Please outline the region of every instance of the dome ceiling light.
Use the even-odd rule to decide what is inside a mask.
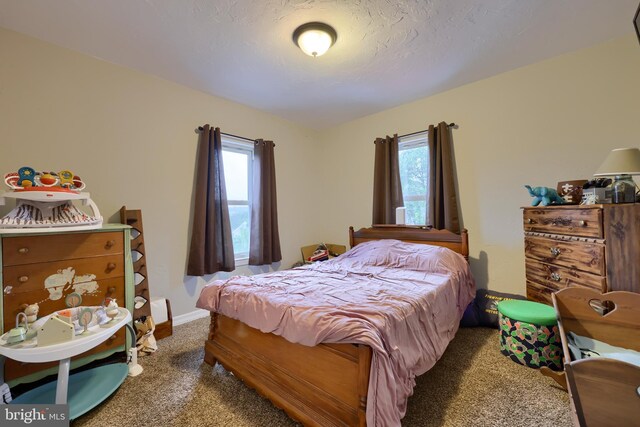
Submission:
[[[337,38],[337,34],[334,28],[324,23],[318,22],[310,22],[300,26],[293,32],[293,41],[303,52],[310,56],[317,57],[323,55],[335,42]]]

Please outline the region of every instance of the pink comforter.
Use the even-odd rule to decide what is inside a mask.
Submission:
[[[196,307],[218,312],[264,332],[277,334],[292,342],[310,346],[320,343],[356,343],[369,345],[373,350],[367,405],[367,426],[398,426],[406,411],[408,397],[412,394],[416,376],[425,372],[434,365],[456,333],[462,314],[475,295],[475,284],[467,263],[463,257],[448,249],[432,246],[406,243],[395,240],[380,240],[360,244],[338,258],[295,269],[252,276],[212,281],[202,291]]]

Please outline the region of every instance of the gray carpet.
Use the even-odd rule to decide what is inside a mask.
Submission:
[[[297,426],[283,411],[278,409],[219,366],[213,368],[203,363],[203,345],[208,329],[208,318],[174,328],[173,337],[159,341],[159,351],[154,355],[139,359],[145,371],[137,378],[128,378],[113,396],[97,408],[72,423],[73,427],[139,426]],[[402,422],[403,426],[550,426],[571,426],[567,394],[546,377],[542,377],[538,371],[518,365],[500,354],[498,347],[498,331],[486,328],[460,329],[441,359],[432,370],[418,378],[414,394],[410,399],[407,413]]]

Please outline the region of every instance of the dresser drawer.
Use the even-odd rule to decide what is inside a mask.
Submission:
[[[11,380],[49,368],[58,367],[59,362],[31,363],[21,362],[6,358],[5,361],[5,380]],[[108,351],[114,352],[117,351],[124,351],[124,347],[126,338],[126,328],[122,327],[114,335],[101,344],[90,350],[72,358],[71,360],[75,360],[95,354]]]
[[[580,270],[603,276],[606,274],[605,261],[605,246],[601,243],[591,243],[574,240],[568,241],[541,237],[525,236],[525,256],[536,259],[545,263],[557,265]]]
[[[602,213],[600,209],[578,209],[530,208],[525,208],[523,212],[523,220],[524,230],[530,232],[537,232],[597,238],[603,238],[602,219]]]
[[[107,256],[32,264],[11,266],[3,268],[3,291],[13,293],[29,292],[48,289],[52,292],[61,291],[70,285],[96,280],[101,280],[124,276],[124,258],[122,254]],[[10,291],[5,288],[11,286]]]
[[[527,299],[533,301],[541,302],[546,304],[553,305],[552,298],[551,294],[559,290],[554,288],[549,288],[538,283],[528,281],[526,282],[527,290]]]
[[[92,233],[76,233],[49,235],[4,237],[2,241],[2,258],[4,267],[8,266],[92,257],[124,253],[123,232],[94,232]]]
[[[573,268],[568,268],[551,264],[547,264],[533,259],[527,258],[525,262],[526,272],[526,279],[530,281],[539,283],[549,288],[559,290],[569,286],[577,286],[593,288],[601,292],[606,292],[606,281],[605,277],[596,275],[578,270]]]
[[[5,294],[3,298],[4,304],[3,316],[4,326],[4,332],[14,327],[16,315],[23,310],[22,306],[35,303],[39,303],[39,317],[45,316],[55,311],[64,309],[66,308],[64,297],[56,300],[50,299],[50,294],[48,290],[43,288],[30,292],[20,292]],[[98,306],[103,304],[105,297],[115,298],[119,306],[125,306],[125,286],[123,277],[99,280],[93,284],[85,283],[85,289],[74,289],[72,284],[64,292],[64,296],[75,291],[81,291],[82,303],[83,306]]]

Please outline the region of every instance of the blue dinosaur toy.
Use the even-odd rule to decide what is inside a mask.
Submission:
[[[533,189],[530,185],[525,185],[533,199],[531,205],[534,206],[538,206],[541,202],[543,206],[547,206],[550,204],[564,204],[565,200],[558,195],[557,191],[551,188],[547,187],[534,187]]]

